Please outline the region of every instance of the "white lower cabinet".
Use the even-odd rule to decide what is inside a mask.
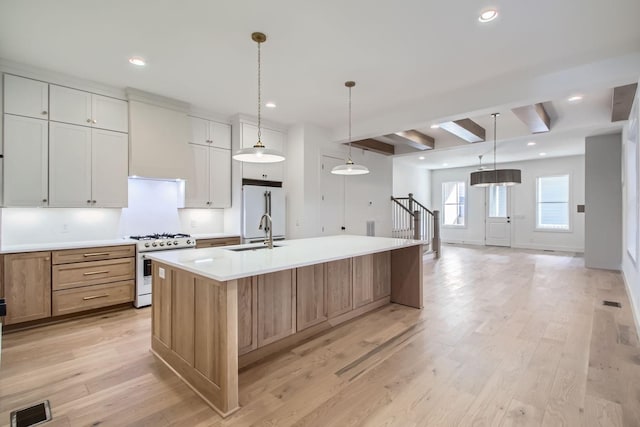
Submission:
[[[126,207],[128,201],[127,188],[128,166],[128,135],[122,133],[89,128],[81,126],[50,122],[50,134],[49,189],[50,199],[49,206],[60,207]]]
[[[189,144],[190,156],[190,173],[185,185],[185,208],[225,208],[231,206],[231,150],[196,144]]]
[[[25,206],[46,206],[48,202],[48,121],[5,114],[4,119],[4,206],[14,207]]]

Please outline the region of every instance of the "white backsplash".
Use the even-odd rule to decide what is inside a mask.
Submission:
[[[224,233],[224,209],[179,209],[183,204],[181,182],[143,179],[129,179],[129,207],[122,209],[79,208],[2,208],[0,235],[2,245],[67,242],[93,240],[116,239],[131,235],[161,232],[180,232],[192,234]]]

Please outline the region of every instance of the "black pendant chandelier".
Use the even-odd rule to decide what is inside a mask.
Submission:
[[[521,170],[517,169],[496,169],[496,153],[497,137],[496,133],[497,125],[497,117],[500,113],[493,113],[492,115],[494,119],[494,148],[493,146],[494,161],[493,170],[480,170],[471,173],[470,180],[470,185],[475,187],[502,186],[512,186],[521,183]]]

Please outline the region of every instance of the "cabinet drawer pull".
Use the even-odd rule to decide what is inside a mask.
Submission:
[[[107,256],[111,254],[107,252],[103,252],[101,253],[86,253],[82,255],[85,257],[102,256]]]
[[[100,298],[108,297],[110,295],[108,294],[101,294],[103,295],[99,295],[83,297],[83,300],[90,300]]]
[[[85,276],[101,274],[105,274],[110,272],[107,270],[105,270],[104,271],[86,272],[82,274]]]

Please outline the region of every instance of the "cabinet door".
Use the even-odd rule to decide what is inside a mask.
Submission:
[[[210,129],[209,131],[210,122],[206,120],[194,117],[189,117],[190,125],[190,137],[189,141],[191,144],[208,145],[210,144]]]
[[[126,207],[128,203],[128,135],[123,133],[92,129],[92,172],[91,185],[92,205],[98,207]]]
[[[373,255],[367,255],[353,258],[353,307],[354,309],[367,304],[373,301]]]
[[[262,134],[262,138],[263,142],[267,148],[274,149],[284,153],[284,135],[280,132],[269,129],[263,129]],[[283,181],[284,177],[284,162],[279,162],[277,163],[267,163],[263,164],[263,177],[262,179],[270,181]]]
[[[126,101],[109,97],[93,94],[91,98],[92,102],[92,127],[97,128],[121,132],[128,132],[128,104]]]
[[[50,120],[67,123],[85,126],[91,126],[92,122],[92,116],[91,93],[65,87],[54,85],[50,85]]]
[[[31,253],[9,254],[4,256],[4,294],[7,305],[7,315],[4,320],[7,325],[50,317],[51,313],[51,252],[33,252]]]
[[[4,206],[46,206],[48,201],[48,121],[4,114]]]
[[[49,146],[50,158],[49,182],[50,206],[61,207],[84,207],[91,206],[91,128],[63,123],[50,122],[50,142]]]
[[[257,326],[258,322],[257,317],[257,282],[253,277],[238,279],[238,354],[242,355],[257,348]]]
[[[272,343],[295,333],[295,324],[296,320],[295,307],[296,296],[295,291],[294,274],[295,270],[287,270],[258,276],[258,346],[261,347]]]
[[[373,254],[373,301],[390,295],[391,287],[391,251],[387,251]]]
[[[231,206],[231,154],[230,150],[211,147],[209,149],[210,162],[209,160],[210,171],[209,173],[210,179],[210,207],[217,208],[227,208]]]
[[[325,264],[318,264],[296,269],[297,307],[297,332],[327,320],[327,306],[326,302],[327,296],[326,292],[325,269]]]
[[[352,310],[352,282],[351,259],[342,259],[344,260],[333,261],[326,264],[327,302],[327,307],[328,317],[332,318]]]
[[[209,122],[209,138],[211,141],[211,143],[214,147],[226,149],[231,149],[231,125],[215,122]]]
[[[209,166],[210,148],[206,146],[189,143],[188,146],[190,154],[189,172],[185,184],[185,207],[190,208],[205,208],[210,206],[210,193],[209,189],[210,185]]]
[[[49,115],[48,99],[49,89],[49,85],[46,83],[30,79],[4,74],[4,112],[7,113],[43,119],[47,119]]]

